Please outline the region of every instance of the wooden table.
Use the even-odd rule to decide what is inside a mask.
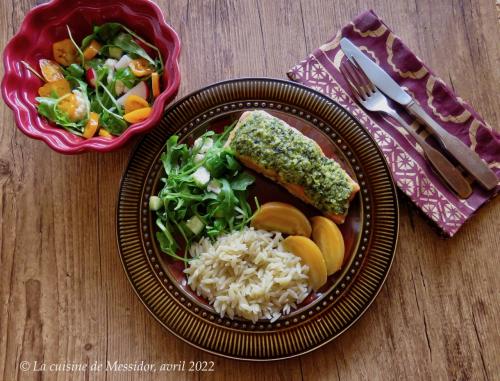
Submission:
[[[500,205],[498,199],[479,212],[452,240],[441,240],[409,204],[401,203],[401,230],[395,263],[380,294],[363,318],[338,340],[297,359],[261,364],[221,359],[193,348],[165,331],[146,311],[127,281],[118,256],[115,235],[115,207],[119,182],[134,143],[112,154],[88,154],[70,157],[52,152],[44,143],[27,138],[15,127],[11,111],[4,104],[0,108],[0,205],[2,218],[0,234],[0,380],[154,380],[159,375],[148,372],[23,372],[18,365],[23,361],[51,363],[114,363],[168,363],[202,360],[215,361],[215,373],[162,373],[162,379],[177,380],[400,380],[407,379],[500,380],[499,292]],[[491,0],[471,1],[462,0],[338,1],[246,0],[234,1],[166,0],[159,1],[168,22],[178,31],[183,44],[181,59],[182,81],[178,98],[215,81],[243,76],[285,77],[285,71],[361,11],[372,7],[438,74],[475,107],[496,129],[500,124],[499,92],[500,78],[500,31],[495,6]],[[35,1],[5,0],[0,5],[2,47],[9,40]]]

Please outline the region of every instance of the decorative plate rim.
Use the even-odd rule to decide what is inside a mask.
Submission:
[[[280,79],[260,77],[244,77],[217,82],[206,86],[191,93],[185,96],[173,104],[165,111],[164,116],[160,124],[164,122],[165,118],[178,107],[201,94],[208,92],[215,88],[242,83],[273,83],[279,86],[289,86],[300,89],[318,97],[329,105],[335,105],[347,118],[361,129],[370,142],[368,145],[375,149],[389,180],[390,187],[391,201],[394,205],[393,213],[394,217],[390,254],[389,260],[386,264],[383,275],[378,281],[372,294],[368,297],[367,301],[357,313],[353,313],[354,317],[351,319],[336,332],[323,341],[313,345],[309,348],[284,355],[275,355],[272,357],[254,357],[248,358],[236,355],[229,354],[202,346],[192,342],[187,338],[170,327],[152,310],[136,285],[127,267],[120,237],[120,206],[125,187],[127,176],[132,165],[134,156],[138,153],[147,136],[137,143],[135,147],[129,156],[129,160],[121,179],[116,207],[116,234],[117,244],[121,262],[127,277],[140,301],[158,322],[171,333],[192,346],[209,353],[222,357],[246,361],[273,361],[297,357],[315,350],[332,341],[353,326],[365,313],[379,294],[392,266],[397,246],[399,229],[399,207],[395,185],[387,163],[375,141],[350,112],[328,97],[315,90],[294,82]],[[243,332],[250,334],[270,334],[276,332],[289,330],[307,323],[310,318],[307,318],[289,327],[288,325],[277,331],[257,330],[252,331],[244,329]],[[146,254],[147,248],[142,246],[142,254],[146,259],[148,270],[165,290],[168,293],[166,285],[162,283],[158,275],[152,267],[151,259]],[[356,284],[356,277],[349,282],[348,287],[342,286],[344,289],[337,299],[330,306],[323,308],[325,310],[334,309],[335,305],[342,300],[342,298],[350,293],[350,289]],[[373,223],[364,237],[369,236],[367,248],[363,250],[365,254],[360,261],[364,262],[365,258],[369,258],[370,248],[372,243]],[[149,178],[155,162],[151,162],[144,172],[145,179]],[[219,322],[212,321],[207,322],[231,331],[236,329],[230,325],[225,327]],[[177,132],[183,131],[184,135],[189,135],[187,123],[176,129]],[[356,275],[360,275],[364,267],[363,263],[358,265],[359,269]],[[144,191],[140,194],[137,202],[141,205]],[[353,248],[353,257],[357,254],[356,249],[361,245],[360,241],[359,244]],[[223,104],[238,103],[238,100],[230,100]],[[137,220],[141,220],[140,209],[139,205]],[[180,304],[176,297],[170,296],[174,301]],[[193,114],[198,116],[202,113],[198,110]],[[316,127],[324,133],[329,136],[322,128]],[[279,103],[280,101],[269,101],[269,103]],[[197,316],[198,321],[202,319],[202,316]],[[139,237],[140,242],[144,241],[142,237]],[[328,314],[324,310],[319,313]],[[193,123],[190,123],[190,127],[193,128]],[[142,184],[142,190],[146,185]],[[334,300],[330,294],[330,300]],[[361,230],[365,229],[364,224]],[[184,310],[187,307],[181,306]],[[211,108],[206,108],[207,112]],[[172,290],[171,285],[168,290]],[[332,140],[331,136],[327,137]],[[297,108],[301,107],[297,104]],[[369,200],[371,203],[371,196]],[[360,237],[364,235],[361,233]]]

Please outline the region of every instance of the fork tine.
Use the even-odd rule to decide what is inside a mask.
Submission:
[[[375,86],[372,82],[366,75],[364,71],[362,70],[354,57],[352,57],[352,58],[354,62],[352,65],[353,68],[360,77],[362,81],[362,82],[366,87],[367,88],[369,93],[372,93],[376,91]]]
[[[361,93],[357,79],[354,76],[354,74],[351,69],[350,71],[347,62],[342,62],[340,66],[341,72],[344,76],[348,83],[353,93],[359,101],[359,99],[364,99],[363,93]]]
[[[364,98],[362,96],[359,92],[358,88],[357,87],[353,82],[352,76],[350,72],[347,71],[345,63],[342,62],[340,66],[340,70],[346,80],[347,83],[350,88],[352,93],[354,97],[358,102],[362,102]]]
[[[367,90],[363,83],[362,79],[355,68],[353,63],[348,60],[345,64],[344,68],[347,73],[348,71],[352,83],[362,98],[365,99],[369,96],[370,92],[368,91]]]

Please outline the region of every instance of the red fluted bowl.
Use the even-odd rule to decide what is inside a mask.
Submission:
[[[17,127],[29,137],[45,141],[53,150],[66,154],[73,154],[91,151],[108,152],[120,147],[135,134],[148,131],[158,123],[162,116],[165,106],[176,94],[180,81],[180,73],[178,65],[178,59],[180,51],[180,41],[175,31],[167,24],[159,7],[150,0],[124,0],[118,1],[96,0],[54,0],[49,3],[35,7],[26,16],[18,32],[8,43],[3,54],[3,58],[5,74],[1,86],[3,99],[14,112]],[[77,42],[92,32],[92,26],[114,21],[122,23],[154,45],[160,50],[165,66],[162,82],[163,91],[155,100],[151,115],[145,121],[131,125],[120,135],[112,138],[96,137],[85,139],[66,131],[38,115],[36,99],[38,89],[42,84],[41,80],[24,67],[21,61],[25,61],[37,69],[39,59],[44,58],[52,59],[52,46],[53,42],[67,38],[67,24]]]

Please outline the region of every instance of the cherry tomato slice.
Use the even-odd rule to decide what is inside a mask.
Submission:
[[[47,82],[53,82],[62,79],[64,79],[64,75],[61,66],[55,62],[51,60],[45,59],[40,59],[39,64],[42,74],[44,78]]]
[[[153,69],[149,66],[149,62],[146,59],[142,58],[138,58],[140,59],[135,59],[130,62],[129,66],[133,74],[137,77],[141,77],[146,76],[152,73]]]

